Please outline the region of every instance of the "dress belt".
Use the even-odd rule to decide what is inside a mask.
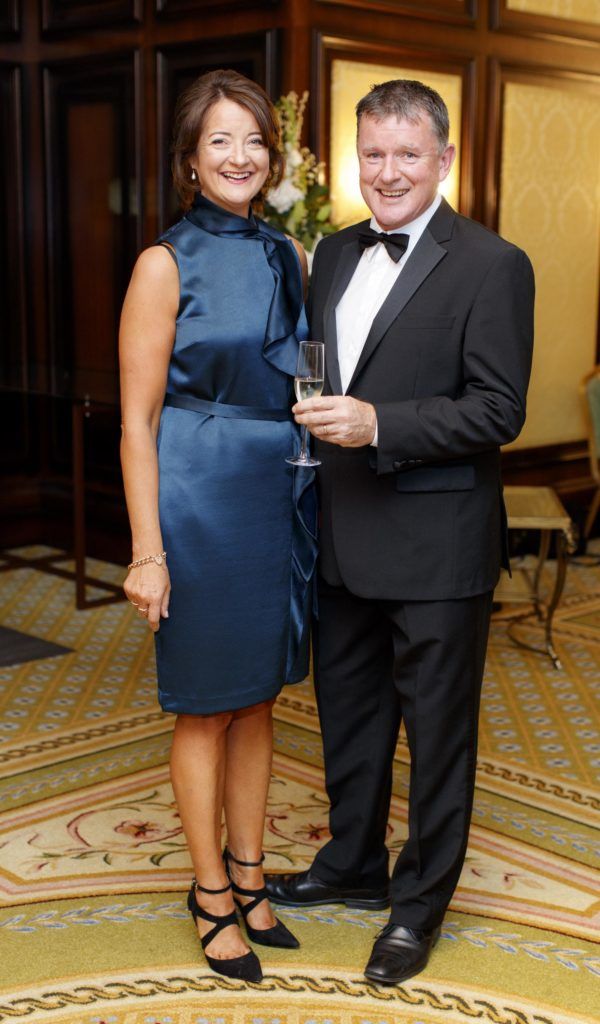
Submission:
[[[170,393],[165,394],[164,405],[215,416],[253,420],[262,420],[281,421],[292,420],[292,415],[290,409],[284,409],[264,408],[225,404],[202,399],[198,399],[191,396],[183,396]]]

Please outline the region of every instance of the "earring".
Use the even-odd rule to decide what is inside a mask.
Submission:
[[[192,168],[191,174],[191,178],[192,182],[196,182],[197,180],[197,176],[196,172],[194,168]]]

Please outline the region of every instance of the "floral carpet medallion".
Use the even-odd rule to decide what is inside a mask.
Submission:
[[[564,670],[556,671],[547,657],[516,647],[506,635],[508,608],[495,618],[490,639],[483,692],[477,786],[469,848],[461,879],[427,970],[401,986],[381,989],[366,982],[361,970],[387,914],[332,907],[277,910],[302,943],[299,951],[258,949],[266,978],[260,987],[230,981],[208,971],[184,903],[191,869],[167,773],[172,717],[163,715],[156,703],[152,640],[127,603],[76,612],[71,583],[26,567],[1,574],[0,625],[70,649],[63,654],[0,669],[0,1022],[67,1024],[467,1024],[592,1024],[600,1007],[600,817],[598,696],[600,692],[600,570],[592,564],[570,567],[562,605],[555,616],[555,636]],[[275,755],[264,843],[270,870],[304,869],[329,835],[317,712],[311,683],[284,688],[276,706]],[[388,839],[392,862],[406,837],[409,754],[403,735],[397,749]],[[537,646],[544,637],[533,618],[518,625],[518,637]],[[123,576],[119,567],[94,562],[90,571],[114,582]]]
[[[80,792],[31,804],[14,814],[0,814],[0,889],[6,902],[20,903],[24,898],[42,900],[59,892],[64,896],[88,892],[143,891],[149,884],[158,889],[187,887],[192,872],[166,766],[87,788],[84,811]],[[269,869],[305,868],[328,835],[328,806],[323,790],[320,770],[276,756],[267,817],[266,849]],[[405,809],[396,801],[388,832],[390,851],[398,853],[405,835]]]

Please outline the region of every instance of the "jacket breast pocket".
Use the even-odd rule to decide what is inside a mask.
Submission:
[[[461,491],[473,490],[475,483],[475,470],[473,465],[468,464],[426,466],[398,473],[395,480],[395,487],[398,492],[410,493]]]
[[[455,316],[444,316],[428,315],[424,316],[408,315],[401,315],[398,321],[399,326],[404,329],[411,330],[425,329],[430,330],[450,330],[454,325],[456,318]]]

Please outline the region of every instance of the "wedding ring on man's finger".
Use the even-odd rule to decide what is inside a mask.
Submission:
[[[134,607],[139,608],[139,605],[132,601],[130,602]]]

